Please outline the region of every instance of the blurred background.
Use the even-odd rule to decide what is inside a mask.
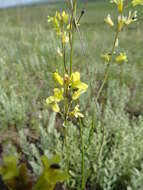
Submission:
[[[5,1],[1,0],[0,1],[0,8],[15,7],[16,6],[29,5],[33,4],[46,3],[57,1],[62,1],[60,0],[3,0]]]

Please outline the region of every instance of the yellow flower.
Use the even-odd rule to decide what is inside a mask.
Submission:
[[[102,54],[101,56],[104,60],[105,62],[109,62],[111,57],[112,56],[108,53],[104,53],[106,54]]]
[[[109,2],[117,4],[118,11],[121,13],[123,12],[123,4],[124,0],[112,0]]]
[[[114,24],[111,18],[111,15],[109,13],[106,18],[104,20],[108,25],[112,27],[113,25],[114,27]]]
[[[119,45],[119,39],[117,37],[115,44],[116,49]]]
[[[135,6],[139,5],[143,5],[143,0],[132,0],[132,5]]]
[[[129,13],[128,17],[125,22],[126,25],[132,24],[131,23],[136,21],[137,19],[137,11],[134,11],[133,14],[130,10]]]
[[[56,12],[56,16],[59,21],[61,21],[61,16],[59,12]]]
[[[58,105],[53,96],[51,96],[47,98],[46,101],[47,105],[50,105],[54,112],[59,112],[60,110],[59,106]]]
[[[76,118],[80,117],[83,118],[85,116],[80,112],[79,105],[78,106],[77,104],[72,112],[70,112],[70,116],[72,117],[76,117]]]
[[[53,19],[53,25],[57,28],[61,27],[59,26],[59,22],[56,16],[54,16]]]
[[[63,55],[59,47],[57,49],[57,54],[61,57],[63,57]]]
[[[53,21],[53,17],[48,16],[48,23],[52,22]]]
[[[78,72],[74,72],[76,73],[72,73],[71,77],[71,81],[70,82],[71,88],[75,90],[72,96],[72,99],[75,100],[79,98],[81,94],[82,94],[87,91],[88,85],[80,81],[80,73]]]
[[[54,98],[56,102],[61,102],[59,101],[63,100],[63,89],[54,88]]]
[[[72,96],[73,101],[74,100],[77,100],[79,98],[82,93],[82,91],[78,90],[74,92]]]
[[[69,38],[67,34],[66,35],[66,31],[62,33],[62,43],[65,44],[69,42]]]
[[[51,96],[46,99],[46,101],[47,105],[48,105],[52,108],[54,112],[59,112],[60,110],[58,103],[59,102],[62,100],[63,100],[63,89],[61,89],[55,88],[54,91],[54,96]]]
[[[118,62],[127,62],[128,61],[126,53],[121,53],[116,57],[115,61]]]
[[[69,19],[68,13],[67,15],[65,12],[64,10],[62,13],[62,19],[64,23],[68,23],[68,19]]]
[[[63,79],[56,71],[53,75],[54,80],[62,86],[63,84]]]
[[[80,80],[80,73],[78,72],[73,73],[71,75],[71,79],[72,85],[74,85],[78,84]],[[75,86],[73,86],[73,87],[74,87]]]

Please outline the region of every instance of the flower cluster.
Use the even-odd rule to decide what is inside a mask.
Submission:
[[[128,6],[125,6],[125,0],[112,0],[109,2],[114,3],[117,5],[118,14],[117,23],[116,25],[114,21],[113,21],[110,14],[108,14],[106,18],[105,17],[104,22],[108,24],[110,27],[114,27],[115,25],[117,36],[122,31],[124,27],[129,25],[134,22],[137,21],[137,11],[130,11],[129,9],[129,12],[127,16],[126,17],[123,13],[124,9]],[[128,61],[127,56],[125,52],[120,52],[116,55],[115,59],[113,59],[113,55],[116,53],[114,51],[110,53],[106,53],[100,56],[104,59],[104,60],[106,63],[110,63],[112,59],[113,60],[118,63],[126,62]],[[143,5],[143,0],[132,0],[131,3],[132,6]],[[118,46],[119,42],[118,38],[116,38],[113,49],[114,49]]]
[[[46,99],[46,103],[51,106],[52,110],[56,112],[60,112],[60,108],[58,104],[60,102],[63,100],[67,99],[70,103],[70,105],[68,108],[68,114],[71,116],[79,117],[83,117],[83,114],[81,114],[79,109],[79,105],[76,105],[73,111],[70,111],[71,103],[79,98],[81,95],[82,94],[87,91],[88,85],[82,82],[81,82],[80,78],[80,74],[79,72],[75,72],[70,75],[72,76],[70,76],[67,74],[64,75],[64,77],[61,77],[58,72],[55,72],[53,75],[53,77],[55,81],[60,87],[61,88],[54,88],[54,92],[53,96],[51,96]]]
[[[143,5],[143,0],[132,0],[132,5],[135,6],[139,5]]]
[[[54,28],[55,28],[57,36],[59,36],[63,44],[65,44],[69,42],[69,37],[67,33],[69,33],[66,31],[68,31],[70,26],[69,23],[69,16],[64,10],[62,13],[56,12],[55,16],[52,17],[48,16],[48,22],[51,22],[52,23]]]

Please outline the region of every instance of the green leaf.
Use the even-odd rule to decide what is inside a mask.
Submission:
[[[4,181],[6,181],[18,176],[19,174],[17,165],[18,159],[18,157],[10,156],[6,157],[4,157],[3,162],[3,166],[0,167],[0,173],[2,176]]]
[[[52,167],[52,166],[57,164],[58,165],[60,161],[61,160],[59,155],[56,155],[54,156],[50,159],[49,160],[46,156],[42,156],[42,158],[41,159],[44,167],[43,172],[39,178],[34,188],[34,190],[53,190],[56,184],[56,183],[60,182],[64,182],[63,181],[68,179],[69,177],[67,173],[68,172],[65,172],[61,170],[59,169],[61,168],[56,167]]]

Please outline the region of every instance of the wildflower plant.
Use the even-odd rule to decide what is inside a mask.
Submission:
[[[82,10],[80,17],[77,20],[76,12],[77,4],[77,0],[72,0],[70,1],[66,0],[69,9],[69,13],[68,13],[64,11],[62,13],[58,12],[56,12],[55,16],[51,17],[49,15],[48,20],[48,22],[52,23],[52,25],[55,31],[57,36],[61,43],[61,48],[59,47],[57,48],[57,52],[63,60],[62,70],[61,74],[57,69],[53,74],[53,78],[56,84],[56,86],[53,90],[53,95],[47,98],[46,101],[47,105],[51,107],[53,111],[60,114],[63,120],[64,136],[64,147],[66,147],[66,151],[69,158],[69,154],[67,143],[68,125],[68,121],[73,119],[74,118],[78,119],[78,122],[80,126],[80,132],[82,148],[82,165],[81,169],[82,177],[82,182],[81,189],[84,189],[85,185],[84,174],[84,146],[82,136],[83,128],[82,130],[81,120],[84,116],[82,112],[81,114],[80,107],[78,101],[81,95],[86,92],[88,88],[87,84],[81,81],[81,79],[80,72],[76,71],[73,71],[73,58],[74,38],[74,34],[77,29],[79,25],[79,22],[84,13]],[[68,59],[66,55],[67,49],[68,46],[70,50],[70,55]],[[69,159],[68,157],[67,160],[67,168],[69,168]]]
[[[64,137],[64,146],[67,146],[67,142],[66,139],[67,135],[68,121],[72,121],[73,117],[77,119],[77,125],[79,125],[79,129],[81,140],[81,176],[82,174],[81,190],[84,190],[86,185],[85,168],[84,158],[86,149],[84,148],[90,146],[90,140],[88,145],[84,145],[83,132],[83,127],[81,120],[85,115],[80,111],[80,106],[78,102],[81,95],[86,92],[88,88],[87,84],[81,81],[81,75],[79,71],[73,71],[73,59],[74,39],[75,31],[79,31],[79,25],[80,20],[84,13],[84,11],[82,11],[78,19],[76,12],[77,6],[77,0],[66,0],[69,9],[68,13],[64,11],[62,13],[58,12],[52,17],[48,16],[48,22],[51,23],[55,31],[56,35],[60,41],[62,47],[57,47],[57,52],[60,57],[62,57],[63,63],[60,70],[56,70],[53,74],[53,78],[56,85],[53,90],[53,95],[49,96],[46,100],[47,105],[55,112],[60,114],[61,118],[63,119]],[[126,52],[120,51],[118,50],[120,34],[124,28],[133,23],[137,21],[137,11],[128,10],[128,15],[124,14],[129,7],[133,7],[143,4],[143,0],[133,0],[129,2],[125,0],[111,0],[110,2],[115,4],[117,9],[118,15],[116,19],[112,20],[112,16],[109,12],[104,21],[107,24],[115,31],[115,36],[113,41],[113,45],[111,50],[102,54],[101,56],[104,60],[106,62],[106,66],[104,75],[103,80],[95,98],[96,102],[98,101],[103,90],[104,86],[107,81],[112,63],[122,64],[128,62],[128,58]],[[100,154],[102,154],[102,147],[104,143],[104,136],[103,138],[99,153],[96,165],[98,173],[98,169]],[[93,137],[94,129],[94,125],[92,125],[90,129],[89,135],[89,139]],[[69,164],[67,160],[67,168],[69,168]],[[67,154],[69,154],[68,146],[67,148]],[[69,57],[67,53],[69,49]]]
[[[77,1],[75,0],[72,2],[68,2],[68,5],[70,10],[70,14],[69,14],[64,11],[62,13],[58,12],[56,12],[55,16],[52,17],[48,16],[48,22],[51,23],[55,31],[57,36],[61,43],[61,48],[59,47],[57,48],[57,52],[63,59],[62,71],[61,75],[57,69],[53,74],[53,78],[56,84],[56,86],[53,90],[53,95],[47,98],[46,101],[47,105],[51,107],[53,111],[60,114],[64,120],[64,124],[69,119],[73,117],[77,118],[84,117],[84,116],[80,111],[79,105],[77,102],[81,95],[87,91],[88,87],[88,85],[82,82],[80,78],[80,72],[76,71],[73,71],[72,67],[73,63],[73,51],[74,37],[74,33],[76,29],[76,26],[79,25],[75,15],[76,15],[76,11]],[[68,45],[70,48],[70,56],[69,60],[66,56],[66,52],[68,48],[67,49]],[[70,62],[70,64],[67,63]]]
[[[134,7],[138,5],[143,5],[143,1],[141,0],[133,0],[129,2],[130,1],[122,0],[110,0],[110,3],[116,4],[118,15],[115,21],[112,20],[112,18],[111,14],[108,13],[107,17],[104,20],[105,23],[115,31],[115,36],[113,41],[113,45],[111,51],[107,53],[103,53],[101,56],[103,59],[105,63],[107,63],[103,79],[103,81],[97,93],[96,101],[98,101],[99,98],[106,82],[109,74],[110,68],[113,62],[114,63],[120,64],[128,62],[128,60],[126,52],[121,52],[118,50],[120,34],[123,30],[124,28],[137,21],[137,13],[136,9],[135,11],[130,10],[128,11],[128,15],[125,15],[125,13],[128,9],[130,7]]]

